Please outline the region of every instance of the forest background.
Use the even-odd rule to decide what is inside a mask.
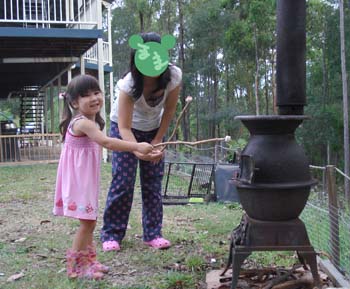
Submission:
[[[235,140],[248,138],[247,132],[233,117],[244,114],[276,114],[275,104],[276,90],[275,78],[276,70],[276,0],[127,0],[115,2],[112,21],[114,72],[115,79],[122,77],[128,67],[130,49],[128,45],[128,39],[131,35],[142,32],[155,31],[162,35],[171,34],[177,38],[177,46],[170,51],[172,62],[183,69],[183,85],[179,110],[185,106],[185,100],[188,95],[193,96],[194,100],[183,120],[177,138],[191,141],[230,135]],[[305,114],[311,116],[311,120],[305,121],[297,131],[298,141],[302,143],[312,164],[317,165],[333,164],[343,167],[343,113],[339,21],[339,1],[307,0],[307,11],[307,104]],[[350,71],[350,0],[344,2],[345,14],[345,23],[346,59],[348,75]]]
[[[176,47],[170,50],[171,62],[183,69],[183,86],[178,107],[178,114],[185,105],[185,99],[190,94],[194,99],[183,119],[176,139],[192,141],[230,135],[234,141],[231,146],[244,146],[249,136],[247,130],[233,117],[245,114],[276,114],[275,102],[276,93],[276,0],[114,0],[112,26],[114,85],[128,70],[130,49],[128,42],[129,36],[142,32],[155,31],[162,35],[169,34],[176,36]],[[307,47],[306,62],[307,104],[305,114],[311,116],[297,131],[297,138],[305,149],[312,165],[334,164],[340,168],[344,168],[343,105],[339,13],[339,0],[307,0]],[[344,0],[346,71],[350,75],[350,0]],[[16,111],[19,111],[19,102],[1,102],[2,112],[7,111],[16,117]],[[110,109],[108,99],[106,103],[107,121]]]

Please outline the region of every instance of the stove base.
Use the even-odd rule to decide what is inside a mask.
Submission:
[[[316,253],[310,243],[304,223],[300,219],[296,219],[288,221],[281,221],[275,222],[254,220],[245,214],[242,218],[240,225],[233,230],[231,237],[230,253],[227,266],[222,274],[223,276],[232,264],[232,280],[231,289],[235,289],[237,285],[240,269],[245,259],[254,251],[296,251],[299,259],[300,263],[304,265],[309,264],[314,280],[315,285],[321,289],[321,284],[317,268]]]

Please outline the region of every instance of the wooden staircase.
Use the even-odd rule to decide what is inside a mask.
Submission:
[[[20,134],[37,133],[44,133],[43,129],[44,127],[43,123],[44,119],[44,113],[45,97],[44,93],[38,90],[34,89],[30,89],[22,91],[19,96],[21,100],[20,109],[21,109],[20,118]]]

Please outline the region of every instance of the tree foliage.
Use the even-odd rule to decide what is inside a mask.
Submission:
[[[133,34],[143,31],[156,31],[162,34],[170,33],[178,38],[177,45],[171,52],[171,61],[183,68],[183,91],[182,100],[188,95],[192,95],[194,99],[189,112],[188,119],[181,128],[177,138],[188,138],[192,140],[229,135],[237,139],[242,136],[242,125],[233,117],[243,114],[253,114],[259,110],[261,114],[273,114],[275,110],[276,38],[276,0],[124,0],[113,11],[113,52],[115,77],[119,78],[127,69],[130,49],[126,40]],[[342,94],[339,31],[339,13],[337,0],[307,0],[307,104],[304,112],[312,117],[297,130],[298,138],[303,144],[313,164],[325,164],[327,160],[327,146],[330,154],[331,163],[342,164],[342,136],[343,132],[342,117]],[[345,36],[350,35],[350,5],[345,5]],[[346,41],[348,73],[350,68],[350,37]],[[179,33],[182,26],[183,34]],[[182,60],[181,48],[184,54]]]

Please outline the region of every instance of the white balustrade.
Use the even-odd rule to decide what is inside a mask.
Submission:
[[[97,25],[97,0],[0,0],[0,26],[17,26],[34,27],[38,28],[42,27],[73,28],[83,28],[90,29]]]
[[[96,44],[87,51],[84,55],[84,57],[87,61],[88,62],[92,63],[97,64],[98,58],[98,45]],[[110,59],[109,50],[109,45],[111,45],[107,42],[103,42],[103,60],[104,64],[108,64],[112,65],[112,60]]]

